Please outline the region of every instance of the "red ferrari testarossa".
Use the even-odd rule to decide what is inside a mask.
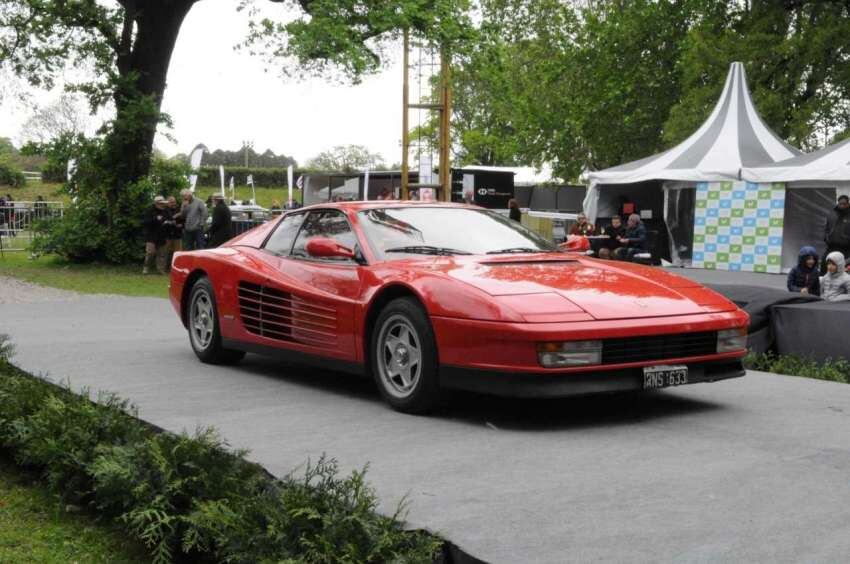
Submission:
[[[741,360],[746,351],[748,316],[727,299],[699,284],[660,269],[619,262],[602,261],[555,249],[554,245],[518,223],[490,210],[458,204],[376,201],[318,205],[289,212],[214,249],[176,253],[172,266],[170,299],[188,330],[193,351],[205,363],[237,362],[246,352],[279,355],[286,359],[372,375],[388,404],[404,412],[423,413],[434,407],[442,387],[513,396],[563,396],[601,392],[650,389],[743,376]]]

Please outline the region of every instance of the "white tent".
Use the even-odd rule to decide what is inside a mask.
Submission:
[[[684,141],[667,151],[636,161],[588,174],[590,184],[584,204],[585,211],[592,222],[599,216],[600,187],[654,181],[683,181],[692,185],[696,182],[734,180],[740,179],[741,168],[758,166],[788,159],[801,153],[783,141],[765,125],[754,106],[747,86],[744,68],[740,62],[733,62],[730,67],[722,93],[713,111],[700,128]]]
[[[791,187],[798,185],[803,187],[818,186],[847,187],[850,183],[850,138],[843,141],[814,152],[797,156],[783,161],[757,166],[744,167],[741,172],[742,178],[752,182],[785,182]]]

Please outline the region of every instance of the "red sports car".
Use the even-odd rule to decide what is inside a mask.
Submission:
[[[404,412],[423,413],[434,407],[442,387],[516,396],[558,396],[626,390],[651,389],[742,376],[749,317],[728,300],[690,280],[657,269],[620,262],[602,261],[563,251],[518,223],[493,211],[457,204],[377,201],[318,205],[291,212],[213,249],[175,254],[169,296],[189,333],[192,349],[204,363],[238,362],[246,352],[279,355],[287,359],[372,375],[389,405]]]

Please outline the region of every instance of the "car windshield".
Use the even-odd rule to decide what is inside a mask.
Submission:
[[[554,244],[514,221],[491,210],[453,207],[423,206],[373,208],[359,213],[359,222],[373,250],[380,260],[390,260],[408,255],[453,255],[514,253],[525,252],[551,252],[556,250]]]

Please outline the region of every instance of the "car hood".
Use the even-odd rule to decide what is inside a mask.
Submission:
[[[436,261],[431,266],[443,271],[445,275],[481,290],[515,310],[529,321],[565,321],[578,320],[577,313],[583,312],[598,320],[687,315],[711,312],[734,311],[736,306],[718,294],[692,281],[657,268],[592,259],[559,253],[486,258],[457,257]]]

